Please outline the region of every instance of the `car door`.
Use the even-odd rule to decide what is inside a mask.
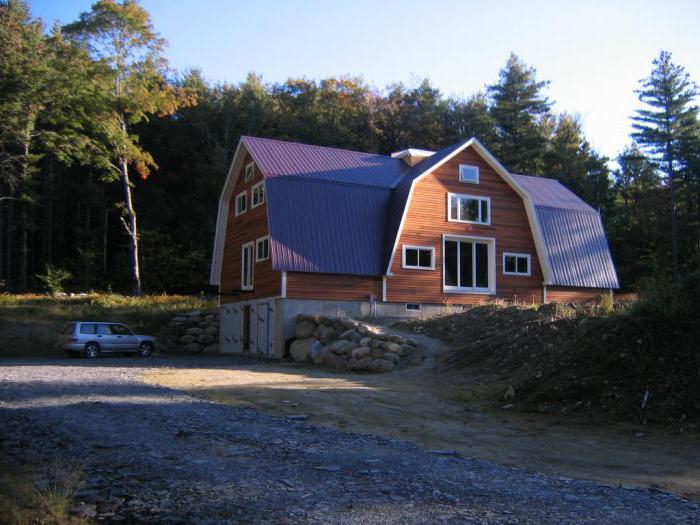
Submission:
[[[111,330],[110,325],[106,324],[97,324],[95,334],[96,332],[96,338],[101,350],[106,352],[115,351],[116,339]]]
[[[122,350],[134,350],[137,346],[136,339],[132,331],[124,325],[118,324],[111,324],[110,328],[112,335],[115,339],[115,349]]]

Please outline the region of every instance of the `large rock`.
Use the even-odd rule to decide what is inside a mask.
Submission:
[[[372,362],[372,358],[363,358],[365,359],[353,360],[348,361],[348,369],[352,371],[361,372],[369,371],[369,368]]]
[[[349,329],[340,333],[338,337],[340,339],[353,339],[353,335],[355,334],[360,335],[353,329]]]
[[[326,348],[319,344],[315,345],[311,345],[309,348],[309,358],[313,363],[318,365],[323,364],[324,353],[326,350]]]
[[[372,343],[372,339],[368,337],[364,337],[359,340],[359,345],[362,346],[368,347]]]
[[[349,353],[350,350],[356,346],[353,342],[346,340],[337,340],[332,343],[328,346],[329,350],[335,354],[340,355]]]
[[[312,320],[306,319],[302,319],[297,323],[296,328],[296,339],[307,339],[312,337],[316,328],[316,324]]]
[[[310,357],[312,347],[316,346],[320,346],[320,342],[314,338],[307,338],[303,339],[298,339],[293,342],[290,347],[290,354],[293,360],[299,362],[308,360]]]
[[[184,345],[183,350],[190,353],[200,353],[203,349],[202,345],[198,343],[194,342]]]
[[[368,371],[376,373],[384,373],[389,372],[393,370],[395,366],[393,362],[382,359],[374,359],[367,365]]]
[[[216,335],[218,332],[218,327],[216,326],[208,326],[204,331],[205,334],[210,335]]]
[[[355,348],[351,351],[351,355],[352,359],[356,360],[360,360],[369,357],[371,352],[371,349],[363,346],[364,347],[359,347]]]
[[[206,346],[203,349],[203,353],[218,353],[219,351],[219,347],[218,343],[214,343]]]
[[[184,345],[192,343],[196,341],[196,336],[194,335],[185,335],[181,337],[180,336],[179,342]]]
[[[201,328],[197,327],[192,327],[187,329],[186,333],[192,335],[199,335],[203,333],[203,331]]]
[[[335,330],[331,327],[322,324],[318,326],[314,332],[314,337],[323,343],[326,343],[335,338],[336,334]]]
[[[395,342],[391,342],[386,345],[386,350],[393,353],[399,353],[401,350],[401,346]]]
[[[204,344],[208,344],[213,342],[215,340],[214,336],[206,334],[201,335],[197,337],[197,342]]]

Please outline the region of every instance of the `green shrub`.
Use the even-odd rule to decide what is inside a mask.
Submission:
[[[64,269],[48,264],[46,267],[46,274],[35,276],[42,282],[43,282],[48,291],[53,295],[55,295],[64,291],[64,284],[72,277],[71,273]]]

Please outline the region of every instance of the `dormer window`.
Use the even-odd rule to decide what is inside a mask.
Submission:
[[[465,182],[477,184],[479,183],[479,170],[478,166],[468,165],[464,164],[460,164],[459,169],[459,179],[461,182]]]
[[[248,164],[247,164],[245,168],[245,172],[244,179],[245,182],[249,182],[253,179],[254,175],[254,163],[252,162]]]

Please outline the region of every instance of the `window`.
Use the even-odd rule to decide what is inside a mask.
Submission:
[[[254,208],[264,203],[265,196],[264,191],[264,182],[261,181],[252,187],[251,208]]]
[[[241,278],[241,290],[253,290],[253,259],[254,243],[250,242],[242,246]]]
[[[262,238],[257,239],[256,244],[256,262],[267,260],[269,257],[269,237],[267,236]]]
[[[410,269],[434,270],[434,247],[412,246],[403,245],[403,268]]]
[[[503,252],[503,273],[506,275],[518,275],[527,276],[531,275],[530,262],[531,264],[531,258],[529,254]]]
[[[95,334],[96,332],[96,325],[94,324],[81,324],[80,327],[80,333],[83,334]]]
[[[495,240],[491,239],[445,236],[443,242],[443,263],[444,267],[443,282],[444,290],[450,292],[471,292],[494,293],[495,289],[494,251]]]
[[[406,306],[406,310],[409,311],[421,311],[421,306],[420,304],[412,303],[407,303]]]
[[[481,224],[490,224],[490,198],[448,193],[448,220],[454,222],[461,222]]]
[[[112,334],[115,335],[132,335],[132,333],[130,329],[123,325],[120,325],[116,324],[114,325],[110,325],[110,329]]]
[[[253,179],[254,175],[254,163],[252,162],[248,164],[247,164],[245,168],[245,172],[244,179],[245,182],[249,182]]]
[[[247,210],[247,192],[244,191],[236,196],[235,207],[235,215],[237,216],[243,213]]]
[[[459,169],[459,180],[462,182],[466,182],[478,184],[479,182],[479,170],[478,166],[474,166],[470,165],[460,164]]]
[[[101,325],[97,325],[97,328],[96,333],[102,335],[111,335],[111,331],[110,330],[109,325],[99,324]]]

